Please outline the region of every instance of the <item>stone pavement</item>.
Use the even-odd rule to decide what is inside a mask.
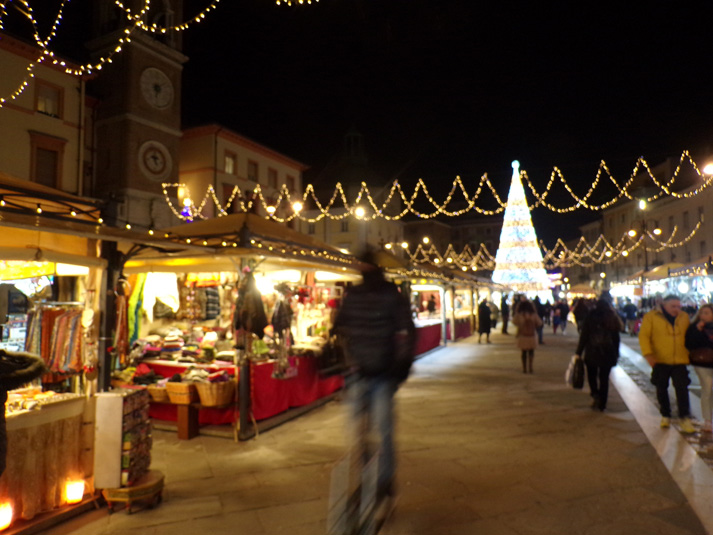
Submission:
[[[564,385],[563,374],[577,341],[573,326],[566,336],[549,336],[536,352],[534,375],[523,375],[513,337],[495,334],[491,345],[479,345],[474,337],[435,351],[416,363],[414,374],[398,394],[398,480],[400,499],[395,514],[382,532],[386,535],[526,535],[533,534],[638,535],[704,535],[706,531],[678,484],[618,392],[612,387],[608,412],[592,412],[586,391],[573,391]],[[52,535],[204,534],[202,533],[324,535],[330,470],[346,449],[345,403],[335,401],[244,444],[204,435],[190,441],[178,441],[173,433],[155,431],[153,467],[166,473],[164,502],[158,509],[108,515],[106,508],[88,513],[46,532]],[[676,439],[676,429],[647,431],[651,435]],[[635,401],[649,410],[649,425],[655,415],[646,399]]]

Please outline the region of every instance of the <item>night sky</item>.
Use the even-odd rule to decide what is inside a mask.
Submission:
[[[311,6],[277,7],[272,0],[221,0],[217,10],[184,34],[184,52],[191,58],[184,68],[184,127],[216,122],[311,166],[306,178],[311,181],[340,150],[344,134],[353,126],[363,134],[371,164],[385,182],[398,178],[407,185],[422,177],[436,193],[460,174],[472,190],[481,174],[487,172],[503,197],[507,194],[512,160],[517,158],[533,180],[544,187],[554,164],[561,168],[580,193],[588,189],[603,158],[623,182],[640,154],[654,164],[687,148],[700,157],[713,141],[713,69],[711,65],[713,3],[706,1],[677,1],[479,2],[475,0],[323,0]],[[539,208],[533,214],[537,228],[546,234],[564,222]],[[186,0],[186,16],[195,13],[207,0]]]
[[[637,157],[643,154],[652,165],[687,148],[696,156],[705,153],[713,137],[713,70],[711,64],[713,3],[700,1],[538,2],[479,2],[469,0],[324,0],[314,6],[276,7],[271,0],[223,1],[214,15],[186,36],[185,53],[192,58],[185,68],[184,122],[189,125],[210,121],[219,122],[310,165],[314,177],[340,149],[344,133],[354,125],[364,136],[371,163],[387,181],[397,178],[408,184],[421,177],[437,192],[460,174],[474,190],[474,181],[487,171],[503,196],[507,194],[512,160],[517,158],[536,184],[545,185],[554,164],[583,192],[589,188],[601,159],[605,159],[622,183],[629,175]],[[542,208],[532,213],[537,227],[546,235],[581,216],[554,218]]]

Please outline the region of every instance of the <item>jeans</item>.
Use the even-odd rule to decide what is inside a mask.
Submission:
[[[585,362],[587,373],[587,378],[590,389],[591,396],[597,403],[597,408],[603,411],[606,407],[608,398],[609,382],[609,377],[611,369],[611,366],[601,366],[587,363]]]
[[[685,418],[690,416],[690,410],[688,392],[688,387],[690,380],[688,373],[687,366],[682,364],[676,365],[669,365],[656,363],[652,370],[651,383],[656,386],[657,397],[660,408],[660,412],[663,417],[671,417],[671,409],[668,391],[669,380],[671,380],[675,389],[678,408],[678,414],[679,418]]]
[[[712,395],[713,393],[713,368],[694,366],[694,369],[699,378],[701,389],[701,410],[703,418],[706,422],[711,422],[713,411]]]
[[[541,344],[543,343],[543,331],[544,321],[542,326],[536,327],[536,331],[538,340],[538,343]]]
[[[371,433],[378,436],[378,449],[379,453],[378,464],[377,493],[391,493],[395,472],[395,467],[393,397],[397,389],[397,384],[395,380],[390,378],[374,377],[376,378],[358,378],[349,388],[349,394],[352,412],[352,419],[357,429],[365,434],[356,439],[366,441],[364,452],[365,461],[375,452],[369,446],[367,436]]]

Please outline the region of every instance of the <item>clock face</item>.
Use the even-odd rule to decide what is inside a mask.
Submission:
[[[140,82],[141,92],[145,100],[152,106],[158,109],[163,109],[167,108],[172,104],[174,96],[174,90],[171,81],[165,73],[158,69],[153,67],[149,67],[143,71],[140,77]]]
[[[170,152],[166,146],[159,142],[154,140],[150,140],[142,144],[138,153],[138,161],[139,167],[144,175],[151,180],[159,181],[167,179],[170,176],[172,168],[172,160]]]

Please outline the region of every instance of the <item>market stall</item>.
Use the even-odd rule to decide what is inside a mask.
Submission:
[[[85,423],[94,421],[88,397],[96,390],[90,375],[98,364],[97,325],[94,321],[100,307],[99,293],[105,261],[98,256],[97,239],[79,235],[65,221],[52,219],[52,214],[61,213],[76,220],[75,227],[90,226],[98,211],[85,201],[38,185],[28,185],[5,175],[0,175],[0,231],[0,323],[2,330],[0,349],[8,351],[27,351],[41,357],[46,367],[46,373],[32,385],[9,392],[5,409],[8,434],[7,469],[0,479],[0,508],[10,512],[10,521],[29,521],[39,515],[75,501],[69,490],[71,484],[83,486],[78,499],[93,492],[91,431]]]
[[[48,515],[55,517],[57,512],[78,510],[89,502],[94,492],[94,399],[105,353],[100,320],[103,315],[108,261],[102,257],[102,245],[107,242],[136,243],[148,238],[128,231],[104,227],[98,205],[87,200],[0,173],[0,350],[25,351],[42,358],[46,372],[34,383],[9,392],[5,410],[8,433],[7,469],[0,479],[0,508],[3,526],[45,521]]]
[[[238,383],[238,405],[229,399],[219,407],[192,400],[190,409],[184,409],[170,400],[155,398],[151,404],[150,416],[158,420],[176,420],[180,427],[192,424],[182,421],[182,412],[199,425],[239,423],[240,438],[249,438],[254,432],[252,421],[260,423],[295,408],[311,404],[333,393],[344,385],[342,376],[324,377],[319,374],[318,357],[330,327],[332,318],[346,282],[359,280],[353,259],[312,238],[251,214],[233,214],[228,216],[183,225],[162,231],[169,235],[205,245],[206,253],[172,256],[143,254],[126,261],[123,271],[133,289],[128,303],[142,302],[142,310],[133,313],[142,319],[128,344],[140,344],[139,361],[157,376],[160,384],[166,379],[204,372],[208,378],[221,374]],[[213,294],[214,312],[202,303],[210,300]],[[156,302],[162,305],[162,317],[156,318]],[[242,316],[255,302],[247,317]],[[140,286],[145,289],[134,298]],[[212,345],[205,342],[210,333]]]

